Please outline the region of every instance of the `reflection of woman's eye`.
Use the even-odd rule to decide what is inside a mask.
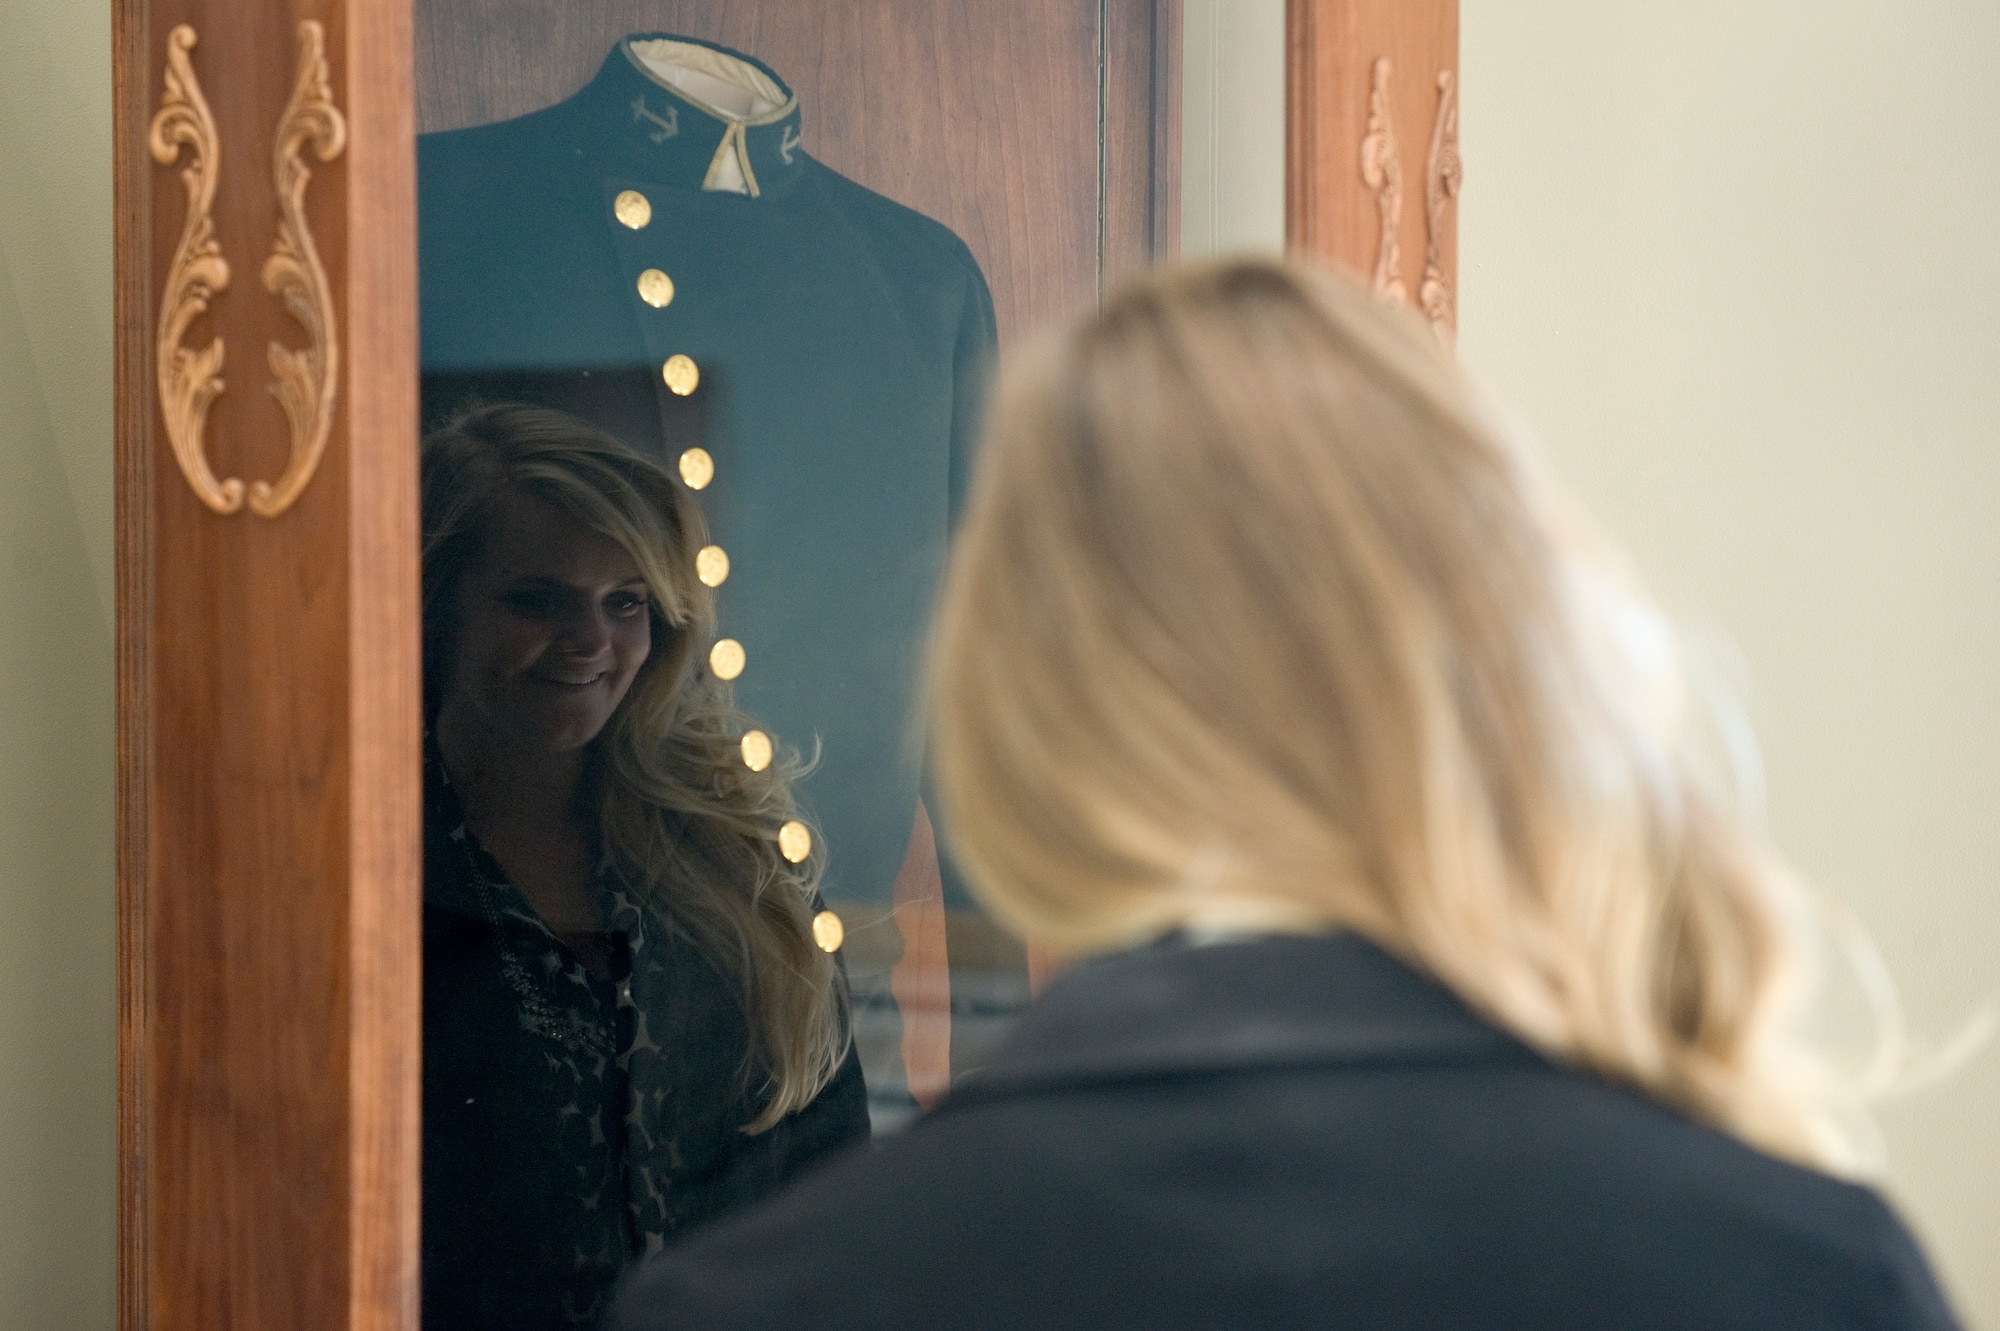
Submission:
[[[501,599],[507,607],[524,616],[537,619],[554,617],[562,613],[561,597],[554,591],[542,588],[517,588],[505,593]]]
[[[644,594],[629,592],[621,592],[613,595],[607,602],[607,609],[615,616],[622,619],[635,618],[645,613],[647,606],[647,599]]]

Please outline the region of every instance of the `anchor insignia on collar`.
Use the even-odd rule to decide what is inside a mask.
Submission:
[[[644,120],[650,121],[659,127],[657,131],[648,133],[648,137],[657,145],[678,134],[678,120],[677,109],[669,103],[665,117],[656,114],[648,107],[645,97],[642,93],[631,104],[634,123]]]
[[[784,163],[789,166],[793,164],[793,152],[801,146],[802,141],[796,124],[789,124],[785,128],[781,137],[780,148]]]

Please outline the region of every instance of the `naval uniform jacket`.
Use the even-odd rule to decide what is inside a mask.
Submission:
[[[909,732],[919,660],[952,520],[967,482],[983,382],[996,340],[991,296],[971,252],[947,227],[837,174],[803,150],[797,98],[762,117],[736,122],[660,82],[620,40],[592,82],[563,103],[501,123],[419,137],[422,355],[426,428],[475,403],[519,399],[571,411],[673,465],[691,447],[712,457],[713,479],[697,496],[730,570],[717,594],[720,631],[747,652],[736,698],[779,742],[819,761],[797,792],[827,845],[827,895],[886,904],[911,835],[921,776]],[[708,189],[727,155],[751,193]],[[696,377],[685,396],[668,388],[663,371],[678,356]],[[747,64],[783,81],[753,58],[676,36]]]
[[[1605,1331],[1946,1330],[1956,1324],[1909,1235],[1875,1192],[1775,1160],[1632,1091],[1551,1063],[1476,1017],[1448,991],[1353,936],[1154,947],[1085,966],[1061,978],[1039,999],[1004,1050],[894,1144],[832,1164],[765,1207],[733,1217],[633,1273],[608,1324],[617,1331],[873,1328],[1034,1329],[1201,1328],[1601,1328]]]
[[[608,876],[599,881],[608,932],[609,974],[594,974],[535,914],[465,827],[461,809],[434,756],[428,765],[423,943],[423,1315],[429,1331],[541,1331],[596,1324],[604,1294],[629,1261],[674,1241],[723,1210],[760,1200],[843,1145],[865,1141],[869,1124],[860,1066],[853,1052],[819,1098],[755,1138],[739,1131],[762,1107],[741,1073],[749,1032],[736,992],[671,918]]]

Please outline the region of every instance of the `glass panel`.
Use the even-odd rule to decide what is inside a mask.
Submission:
[[[769,1194],[834,1148],[901,1127],[986,1056],[1030,994],[1030,958],[969,897],[939,832],[918,730],[921,656],[997,348],[1024,325],[1095,299],[1106,240],[1106,38],[1149,43],[1154,6],[1088,0],[564,5],[556,0],[429,0],[418,5],[420,231],[426,508],[425,1314],[434,1327],[586,1324],[621,1266],[727,1211]],[[828,1003],[846,985],[852,1022]]]

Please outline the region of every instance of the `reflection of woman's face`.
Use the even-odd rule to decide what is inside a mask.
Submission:
[[[595,739],[626,694],[652,646],[648,590],[635,559],[620,545],[546,502],[517,493],[498,506],[485,560],[467,569],[456,593],[457,633],[442,708],[457,724],[471,726],[535,752],[573,752]]]

